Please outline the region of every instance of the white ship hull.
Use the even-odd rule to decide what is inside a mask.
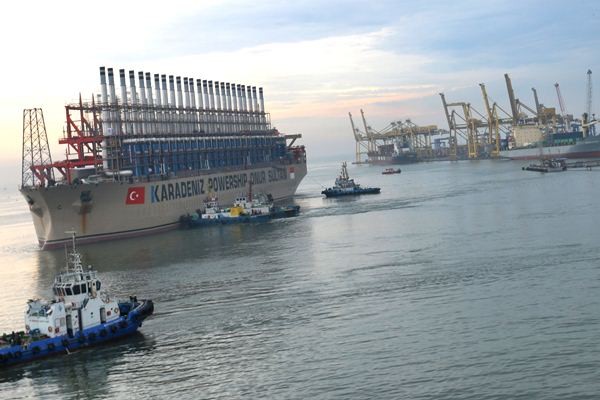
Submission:
[[[209,194],[217,195],[222,205],[232,204],[235,197],[247,193],[251,182],[253,192],[270,194],[275,201],[292,197],[306,173],[306,162],[300,163],[231,171],[207,172],[184,177],[129,183],[113,181],[55,186],[40,188],[23,187],[20,191],[29,204],[40,247],[44,249],[59,247],[71,239],[67,231],[76,231],[78,243],[85,243],[150,234],[179,227],[180,216],[204,208],[204,201]]]

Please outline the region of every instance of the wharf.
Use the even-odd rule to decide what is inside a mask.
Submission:
[[[590,170],[594,167],[600,167],[600,160],[593,160],[589,161],[578,161],[566,162],[566,165],[567,169],[584,168]]]

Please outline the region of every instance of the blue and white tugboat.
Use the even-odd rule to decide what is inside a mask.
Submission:
[[[55,278],[52,289],[54,294],[54,300],[28,300],[25,316],[25,331],[3,334],[0,339],[0,368],[14,364],[29,361],[48,356],[68,353],[75,350],[132,334],[141,326],[144,319],[153,313],[154,308],[152,300],[138,300],[135,296],[126,301],[118,301],[113,299],[104,291],[95,271],[91,267],[83,268],[80,254],[75,250],[75,236],[73,232],[73,249],[67,256],[66,270],[59,273]]]
[[[352,179],[350,179],[347,170],[347,166],[346,162],[343,162],[341,171],[335,182],[335,186],[324,190],[321,193],[328,197],[337,197],[353,195],[370,194],[380,194],[380,188],[374,187],[362,187]]]

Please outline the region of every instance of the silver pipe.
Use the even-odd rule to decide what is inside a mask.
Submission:
[[[264,98],[263,93],[263,89],[261,86],[259,89],[259,96],[261,115],[261,122],[263,125],[263,129],[267,130],[266,118],[265,111]]]
[[[111,135],[116,134],[116,130],[117,122],[116,124],[117,116],[117,100],[115,90],[114,77],[113,72],[113,68],[108,68],[108,86],[110,97],[111,110],[109,113],[109,131],[104,133]]]
[[[233,125],[232,123],[233,121],[231,105],[231,98],[230,83],[226,83],[225,86],[225,107],[227,111],[227,131],[232,133],[233,129]]]
[[[177,76],[176,79],[177,103],[176,107],[179,111],[175,111],[175,115],[177,122],[176,126],[177,134],[184,133],[183,126],[183,99],[181,83],[181,77]]]
[[[131,132],[136,136],[140,131],[137,120],[138,120],[137,109],[137,93],[135,81],[135,72],[130,69],[129,75],[131,95],[132,109],[130,121],[131,120],[133,126]]]
[[[192,130],[191,128],[192,134],[194,131],[198,131],[198,111],[196,107],[195,91],[194,84],[194,79],[192,78],[188,78],[189,88],[189,97],[191,102],[190,107],[191,105],[191,114]]]
[[[257,95],[257,89],[254,85],[252,88],[252,96],[254,103],[254,112],[257,113],[259,112],[259,107]]]
[[[210,110],[210,105],[208,91],[208,81],[204,80],[203,81],[203,89],[205,101],[205,105],[206,109]],[[205,122],[204,120],[205,126],[205,132],[208,133],[210,132],[208,123],[209,115],[210,112],[206,113],[205,114]]]
[[[140,102],[141,106],[139,114],[140,122],[140,134],[147,134],[147,126],[146,121],[147,117],[146,112],[146,93],[144,81],[144,74],[142,71],[138,71],[138,76],[140,91]]]
[[[247,99],[248,109],[249,113],[253,113],[254,109],[253,111],[254,106],[252,96],[252,90],[251,86],[246,86],[247,94]]]
[[[162,99],[162,115],[163,113],[162,134],[166,134],[170,133],[170,127],[168,126],[169,120],[169,116],[167,110],[168,106],[167,77],[165,74],[161,75]]]
[[[108,100],[108,95],[106,79],[106,74],[105,67],[101,65],[100,70],[101,96],[102,111],[101,115],[103,126],[103,135],[104,137],[101,144],[102,151],[102,155],[103,169],[106,170],[108,169],[108,154],[107,143],[106,139],[109,123],[108,125],[109,114],[107,110]]]
[[[147,94],[148,106],[147,115],[149,119],[147,126],[149,134],[154,134],[156,130],[155,127],[156,118],[154,106],[152,86],[151,78],[151,74],[147,72],[145,75]]]
[[[160,85],[160,74],[154,74],[155,91],[156,101],[156,118],[157,122],[156,131],[157,134],[164,134],[162,123],[162,119],[163,115],[162,108],[161,94]]]
[[[265,113],[264,98],[263,93],[263,89],[261,86],[259,89],[259,93],[260,111],[263,113]]]
[[[173,75],[169,75],[170,102],[169,105],[170,110],[169,115],[169,133],[177,133],[176,124],[177,124],[177,120],[175,108],[176,108],[175,89],[175,81]]]
[[[213,81],[208,81],[209,89],[209,108],[210,110],[214,110],[215,106],[214,92]]]
[[[216,105],[215,107],[217,111],[220,111],[221,109],[221,103],[220,86],[218,81],[217,81],[213,84],[215,84],[215,93]]]
[[[254,127],[255,131],[260,129],[260,122],[258,116],[259,111],[258,108],[258,101],[256,88],[254,85],[252,88],[252,97],[254,104],[254,116],[253,114]]]
[[[202,81],[201,79],[197,79],[196,81],[197,89],[198,103],[198,107],[201,111],[202,110],[204,109],[204,105],[202,87]]]
[[[127,106],[128,100],[126,82],[125,70],[120,68],[119,73],[120,77],[121,95],[121,102],[122,106],[120,112],[118,113],[122,113],[122,120],[121,133],[126,134],[128,133],[127,128]]]
[[[182,109],[184,108],[183,99],[182,86],[181,77],[177,76],[179,77],[176,77],[177,97],[177,102],[178,100],[177,107],[177,108]]]

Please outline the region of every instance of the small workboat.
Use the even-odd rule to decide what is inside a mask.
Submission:
[[[346,162],[343,162],[340,174],[336,179],[335,184],[333,187],[325,189],[321,193],[328,197],[337,197],[353,195],[372,194],[380,194],[380,188],[376,187],[362,187],[352,179],[350,179],[347,170],[347,166]]]
[[[382,174],[386,175],[395,174],[399,174],[401,173],[401,169],[397,168],[399,169],[390,168],[386,168],[383,172],[382,170]]]
[[[253,198],[250,191],[248,196],[242,195],[236,198],[232,207],[228,208],[222,208],[220,207],[216,196],[210,196],[206,199],[204,212],[197,210],[197,212],[185,215],[180,218],[182,225],[186,227],[192,227],[208,225],[244,223],[266,222],[272,219],[285,218],[296,216],[299,214],[300,206],[295,205],[289,206],[274,206],[272,200],[267,196],[260,194]]]
[[[567,158],[556,158],[554,159],[542,159],[539,163],[535,164],[531,164],[526,167],[522,167],[522,170],[548,173],[549,172],[561,172],[567,170]]]
[[[123,301],[114,300],[105,292],[100,280],[91,266],[84,268],[81,259],[81,255],[75,250],[75,236],[73,232],[73,248],[67,256],[66,270],[62,271],[55,277],[52,289],[55,297],[51,300],[32,299],[28,301],[25,316],[25,330],[3,334],[0,338],[0,368],[45,357],[64,354],[83,348],[133,334],[142,326],[142,322],[153,313],[154,307],[152,300],[138,300],[135,296]]]

